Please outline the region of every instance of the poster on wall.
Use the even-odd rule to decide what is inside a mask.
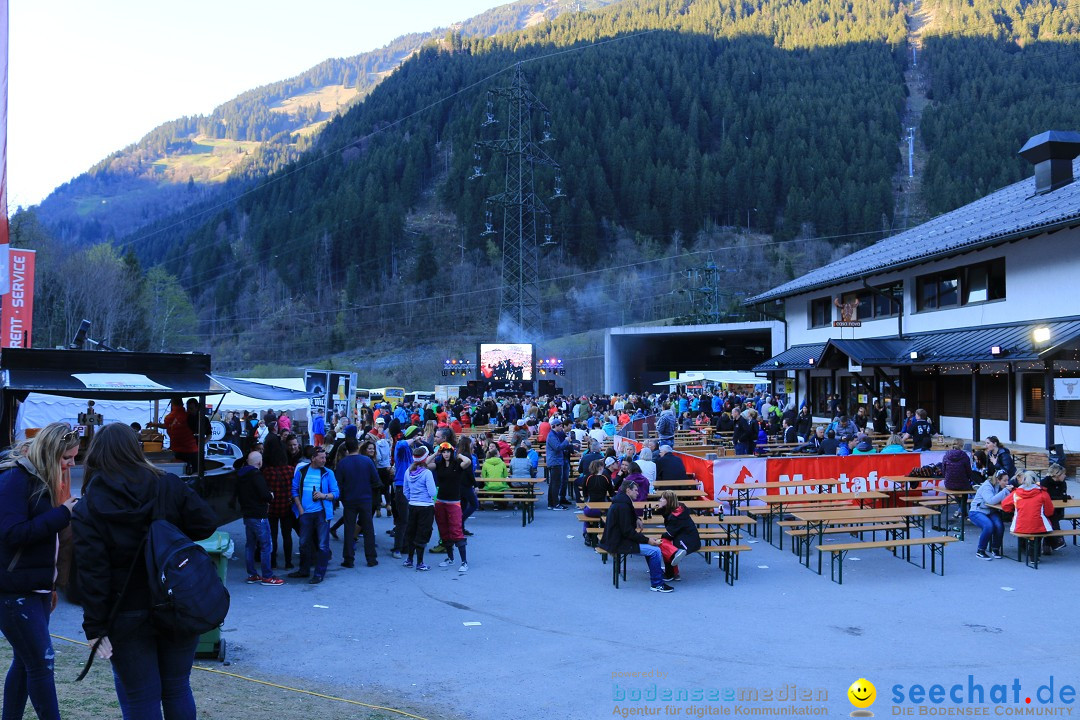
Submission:
[[[333,413],[351,418],[353,392],[356,382],[356,377],[354,373],[342,372],[328,372],[328,389],[327,404]]]
[[[314,417],[317,411],[321,411],[327,416],[327,400],[329,384],[329,373],[325,370],[305,370],[305,389],[308,393],[312,393],[309,402],[309,416]]]

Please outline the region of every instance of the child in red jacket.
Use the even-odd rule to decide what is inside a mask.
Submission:
[[[1037,475],[1031,471],[1025,471],[1021,476],[1021,485],[1002,501],[1002,510],[1015,513],[1009,530],[1014,533],[1040,533],[1049,532],[1053,529],[1050,520],[1054,510],[1053,503],[1048,492],[1038,484]]]

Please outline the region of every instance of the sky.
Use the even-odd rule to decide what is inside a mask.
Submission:
[[[186,115],[204,114],[246,90],[293,76],[328,58],[352,56],[384,45],[400,35],[450,25],[510,0],[310,0],[303,2],[280,0],[186,0],[182,3],[147,0],[10,0],[8,157],[8,210],[38,203],[52,191],[110,154],[136,141],[159,124]]]

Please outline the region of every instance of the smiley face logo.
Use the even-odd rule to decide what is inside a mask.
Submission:
[[[851,685],[848,690],[848,697],[853,706],[860,709],[864,709],[870,707],[876,699],[876,689],[874,685],[864,678],[860,678]],[[852,715],[865,716],[873,717],[873,713],[865,712],[853,712]]]

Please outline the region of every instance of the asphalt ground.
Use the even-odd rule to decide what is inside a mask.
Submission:
[[[861,677],[876,685],[876,700],[869,710],[879,716],[1080,714],[1066,686],[1080,687],[1080,651],[1075,640],[1075,599],[1080,588],[1080,547],[1072,545],[1044,560],[1037,572],[1011,559],[984,561],[975,557],[977,527],[967,525],[967,541],[946,546],[946,575],[940,578],[881,549],[853,552],[845,562],[843,586],[830,581],[827,558],[823,577],[801,566],[792,553],[751,538],[752,550],[742,556],[740,578],[731,588],[720,570],[697,555],[686,559],[673,594],[651,593],[644,559],[631,558],[628,578],[616,591],[609,566],[584,544],[573,511],[548,511],[540,501],[534,522],[523,529],[516,510],[484,510],[469,520],[469,573],[436,567],[444,556],[428,554],[429,573],[406,569],[390,557],[389,518],[375,518],[380,565],[365,568],[361,543],[355,569],[340,568],[342,542],[331,540],[333,555],[326,581],[317,587],[296,579],[279,588],[245,584],[243,524],[226,525],[237,545],[227,573],[233,606],[223,629],[230,672],[403,710],[416,717],[464,719],[752,716],[756,717],[847,716],[855,709],[846,692]],[[63,602],[51,620],[53,633],[79,638],[79,609]],[[1054,703],[1042,703],[1052,677]],[[1006,533],[1006,550],[1015,556],[1015,542]],[[253,700],[266,690],[252,684]]]

